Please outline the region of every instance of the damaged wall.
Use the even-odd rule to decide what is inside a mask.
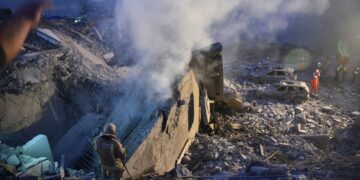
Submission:
[[[194,138],[198,130],[200,121],[199,96],[199,87],[193,72],[189,70],[176,87],[176,89],[179,93],[178,101],[173,103],[167,113],[159,113],[159,115],[148,121],[142,121],[134,131],[134,133],[123,143],[128,149],[131,158],[127,161],[127,166],[132,176],[136,176],[151,172],[155,172],[159,174],[163,174],[173,169],[175,165],[176,161],[183,150],[186,143]]]

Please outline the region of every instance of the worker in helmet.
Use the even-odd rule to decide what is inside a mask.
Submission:
[[[354,68],[352,76],[352,83],[356,83],[354,82],[358,79],[360,72],[360,67],[355,67],[357,68]]]
[[[99,136],[95,138],[95,149],[99,156],[102,168],[104,178],[106,179],[110,178],[111,179],[121,179],[124,170],[124,166],[123,162],[124,162],[126,156],[126,152],[121,143],[116,137],[115,134],[116,130],[116,126],[114,124],[110,123],[104,127],[104,128],[103,132]]]
[[[313,78],[311,82],[312,93],[317,96],[318,94],[319,84],[319,80],[317,76],[313,76]]]
[[[317,64],[317,69],[321,70],[320,69],[322,68],[322,64],[323,63],[319,62]]]

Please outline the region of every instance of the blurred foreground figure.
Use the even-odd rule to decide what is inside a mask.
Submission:
[[[105,179],[121,179],[123,171],[124,171],[124,165],[123,163],[125,159],[126,153],[126,152],[119,140],[116,138],[115,134],[116,130],[116,126],[114,124],[110,123],[105,126],[103,131],[100,136],[96,137],[95,140],[95,149],[99,155],[103,172],[103,175]]]
[[[29,32],[33,29],[40,23],[41,15],[44,9],[50,7],[50,0],[27,0],[26,3],[16,10],[15,15],[8,21],[0,24],[0,70],[13,60],[16,56],[20,50]]]

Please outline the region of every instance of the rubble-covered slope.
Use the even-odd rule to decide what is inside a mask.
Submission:
[[[103,55],[108,53],[96,39],[80,34],[72,34],[69,21],[62,20],[50,20],[44,22],[40,27],[50,29],[61,41],[61,47],[55,47],[45,40],[40,38],[33,32],[25,43],[25,48],[14,63],[11,64],[1,72],[0,89],[1,92],[0,97],[0,131],[4,140],[11,142],[12,138],[18,141],[25,141],[39,133],[47,135],[52,143],[59,138],[74,124],[83,116],[89,113],[97,113],[102,114],[111,109],[112,105],[112,95],[121,95],[122,90],[120,89],[122,81],[129,71],[128,68],[107,65]]]
[[[249,68],[256,64],[237,63],[237,65],[224,67],[230,68],[228,72],[232,78],[225,81],[225,93],[237,94],[251,100],[257,100],[258,106],[254,112],[236,113],[221,109],[216,110],[218,124],[213,134],[203,133],[198,134],[194,142],[185,156],[182,162],[195,176],[240,176],[245,177],[250,175],[271,177],[272,172],[267,169],[276,169],[275,177],[299,177],[304,176],[309,177],[356,178],[360,165],[359,153],[360,145],[358,140],[360,137],[359,128],[360,112],[359,95],[356,91],[357,87],[347,83],[342,84],[343,91],[338,90],[342,86],[335,86],[328,82],[321,90],[319,97],[313,98],[301,104],[295,104],[291,102],[256,98],[254,91],[260,86],[248,81],[247,74]],[[258,165],[265,171],[258,171],[253,165]],[[350,104],[351,108],[346,109]]]

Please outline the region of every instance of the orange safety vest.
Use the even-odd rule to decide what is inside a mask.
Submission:
[[[316,78],[312,79],[311,84],[313,90],[319,89],[318,88],[319,83],[318,79],[314,79]]]

